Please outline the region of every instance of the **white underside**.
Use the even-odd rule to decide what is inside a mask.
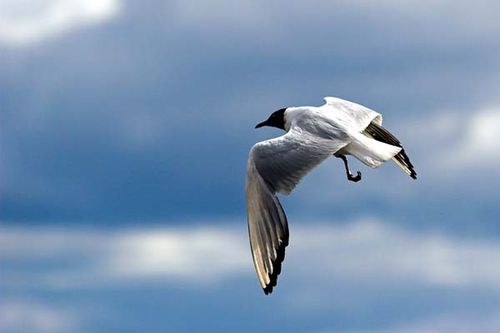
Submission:
[[[352,155],[365,164],[374,168],[379,166],[384,162],[391,159],[400,152],[402,148],[384,143],[381,142],[368,137],[361,133],[351,134],[352,141],[347,145],[341,149],[340,153]]]

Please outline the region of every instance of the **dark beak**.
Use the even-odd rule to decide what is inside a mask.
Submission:
[[[255,127],[256,129],[267,125],[267,121],[267,120],[260,123],[258,123]]]

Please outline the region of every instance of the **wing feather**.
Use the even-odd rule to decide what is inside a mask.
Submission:
[[[332,108],[336,116],[335,122],[342,124],[346,128],[348,128],[356,132],[362,132],[371,122],[381,125],[383,118],[381,114],[373,110],[362,105],[335,97],[325,97],[324,99],[326,103],[323,107]]]
[[[365,133],[377,140],[394,146],[401,147],[401,151],[393,157],[394,162],[404,170],[411,178],[416,179],[417,175],[411,162],[402,145],[398,139],[391,133],[386,129],[379,124],[374,123],[370,123],[366,129],[365,128]]]
[[[283,136],[258,143],[250,151],[247,168],[246,193],[248,228],[252,255],[255,267],[261,286],[266,294],[271,293],[277,282],[277,278],[281,270],[281,265],[285,255],[285,249],[289,241],[289,235],[287,219],[284,211],[275,193],[279,192],[289,194],[305,174],[348,143],[348,141],[322,139],[304,134],[296,130],[292,130]]]

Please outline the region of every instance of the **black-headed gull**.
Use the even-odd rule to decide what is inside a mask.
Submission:
[[[326,97],[324,106],[316,107],[309,106],[284,108],[272,113],[267,120],[256,125],[256,128],[268,126],[284,129],[287,133],[282,136],[254,144],[250,152],[247,165],[246,196],[249,235],[253,260],[259,280],[265,294],[271,293],[277,282],[289,237],[286,215],[275,193],[289,194],[306,173],[332,155],[342,159],[344,163],[348,180],[356,182],[361,179],[361,174],[358,170],[356,177],[352,175],[348,166],[346,155],[352,155],[365,164],[374,168],[391,159],[415,180],[415,171],[399,140],[383,127],[381,114],[358,104],[334,97]]]

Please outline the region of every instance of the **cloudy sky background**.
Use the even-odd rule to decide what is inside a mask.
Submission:
[[[498,332],[500,325],[500,209],[498,164],[500,160],[500,40],[499,2],[495,1],[376,1],[322,1],[284,2],[250,1],[0,0],[0,331],[5,332],[166,332],[219,331],[358,332]],[[281,134],[275,129],[254,130],[253,126],[281,107],[293,105],[321,105],[326,94],[353,100],[384,113],[384,123],[400,138],[417,169],[419,180],[413,181],[393,164],[373,170],[353,161],[353,168],[363,171],[363,182],[347,183],[340,160],[332,159],[311,172],[290,197],[281,198],[290,220],[291,240],[279,285],[271,296],[264,296],[258,286],[248,246],[243,189],[247,152],[255,142]]]

